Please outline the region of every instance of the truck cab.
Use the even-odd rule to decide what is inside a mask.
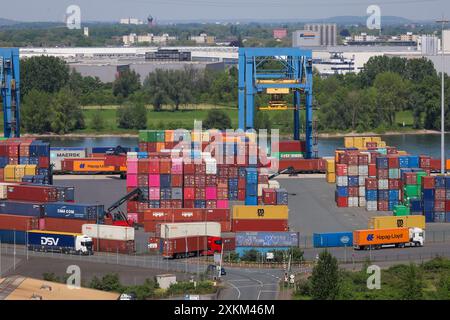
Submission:
[[[425,237],[425,232],[424,230],[420,228],[414,227],[409,230],[410,236],[410,242],[414,244],[416,246],[422,246],[424,245]]]
[[[76,251],[84,255],[92,255],[93,253],[93,242],[92,238],[85,235],[80,235],[82,236],[77,236],[75,242],[75,251]]]

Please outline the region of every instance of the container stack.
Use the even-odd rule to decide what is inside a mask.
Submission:
[[[432,222],[441,223],[446,222],[450,222],[450,176],[436,175],[438,176],[424,176],[421,180],[421,189],[423,212],[427,223]]]
[[[326,181],[329,183],[336,183],[336,166],[334,157],[332,158],[326,158]]]
[[[116,226],[97,224],[82,224],[82,234],[89,236],[93,239],[93,251],[129,254],[135,252],[135,230],[131,227]]]
[[[232,229],[234,232],[249,231],[288,231],[288,206],[284,205],[270,205],[258,206],[238,205],[234,205],[232,213]]]
[[[269,252],[280,251],[284,251],[288,250],[293,247],[299,247],[299,234],[296,232],[237,232],[235,236],[235,244],[236,246],[235,251],[239,256],[243,256],[247,251],[254,250],[261,254],[265,254]]]

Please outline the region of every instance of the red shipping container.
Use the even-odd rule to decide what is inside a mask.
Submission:
[[[215,200],[207,200],[206,203],[206,208],[209,209],[215,209],[217,206],[217,201]]]
[[[221,178],[227,178],[228,176],[228,165],[222,164],[218,165],[217,166],[217,175]]]
[[[434,189],[435,185],[435,178],[431,176],[426,176],[422,177],[422,188],[425,189]]]
[[[358,165],[368,165],[368,159],[369,161],[368,154],[359,154],[358,157]]]
[[[106,155],[105,158],[105,166],[124,167],[126,167],[127,163],[126,165],[127,156],[125,155]]]
[[[82,232],[82,225],[85,224],[94,224],[97,222],[94,220],[87,220],[73,219],[51,218],[45,218],[45,227],[46,231],[57,231],[61,232],[80,233]]]
[[[182,208],[183,208],[183,201],[181,200],[171,200],[171,207],[175,209]]]
[[[275,189],[263,188],[262,193],[263,203],[267,205],[275,205],[277,202],[277,195]]]
[[[434,199],[437,200],[446,200],[446,189],[435,189],[434,194]],[[436,211],[438,211],[437,209]]]
[[[377,203],[378,207],[378,211],[389,211],[389,202],[387,201],[381,201],[380,199]]]
[[[39,229],[39,218],[27,216],[12,215],[4,214],[0,214],[0,230],[11,230],[24,231],[36,229]]]
[[[377,190],[378,188],[378,180],[375,178],[366,178],[365,181],[365,188],[368,190]]]
[[[237,178],[238,176],[238,166],[236,165],[231,165],[228,169],[228,174],[230,178]],[[263,183],[265,182],[260,182]]]
[[[188,174],[192,175],[195,174],[195,165],[192,163],[184,163],[183,166],[183,170],[184,174]]]
[[[227,200],[228,198],[228,188],[218,188],[217,191],[217,199],[220,200]]]
[[[0,156],[2,156],[7,157],[8,155],[8,146],[5,144],[4,143],[4,141],[0,141],[3,142],[3,143],[0,144]]]
[[[205,177],[205,185],[208,186],[217,186],[217,177],[216,175],[208,174]],[[244,188],[245,186],[245,179],[244,181]]]
[[[348,156],[348,165],[358,165],[358,154],[349,153]]]
[[[208,221],[228,221],[231,219],[230,214],[230,210],[228,209],[206,209],[202,210],[203,215],[203,220]]]
[[[221,227],[221,232],[231,232],[232,230],[232,223],[229,221],[216,221],[220,223]]]
[[[206,164],[204,163],[196,163],[198,164],[194,164],[194,168],[195,174],[205,174],[206,172]]]
[[[337,163],[340,164],[348,164],[348,153],[338,153],[338,159]]]
[[[218,178],[217,181],[217,187],[220,188],[228,188],[228,179],[226,178]]]
[[[429,156],[424,155],[420,155],[419,158],[419,164],[420,168],[430,168],[431,166],[431,157]]]
[[[377,173],[376,164],[374,164],[370,163],[368,166],[368,173],[369,177],[376,177]]]
[[[172,168],[171,160],[169,159],[160,159],[159,168],[159,172],[162,174],[170,174],[171,172],[171,166]]]
[[[144,221],[172,221],[173,211],[173,209],[153,208],[149,209],[145,209],[143,213],[143,217]]]
[[[238,181],[238,188],[241,189],[242,189],[246,188],[246,179],[244,178],[239,178]]]
[[[245,201],[246,190],[244,189],[238,189],[238,201]]]
[[[258,183],[264,184],[268,184],[269,179],[267,174],[262,174],[258,176]]]
[[[149,169],[149,160],[147,159],[139,159],[138,162],[138,174],[144,174],[148,175]]]
[[[194,184],[197,188],[198,187],[204,188],[206,184],[206,178],[204,174],[199,174],[201,173],[194,175]]]
[[[282,220],[262,219],[258,220],[256,224],[254,219],[241,219],[237,220],[233,220],[232,229],[234,232],[247,231],[288,231],[288,220]]]
[[[388,184],[388,188],[391,190],[396,190],[400,189],[401,185],[400,183],[400,179],[389,179]]]
[[[195,185],[195,175],[184,175],[184,186],[187,187],[194,187]]]
[[[441,160],[439,159],[431,159],[430,162],[430,170],[434,172],[440,172],[441,166]]]
[[[191,187],[185,187],[184,190],[184,199],[187,200],[194,200],[195,198],[195,188]]]
[[[399,160],[397,155],[390,155],[392,156],[388,156],[388,167],[391,168],[399,168]]]
[[[160,200],[160,207],[163,208],[172,208],[172,205],[171,200]]]
[[[351,197],[358,197],[359,195],[359,187],[348,187],[348,196]]]
[[[415,184],[417,184],[417,173],[413,172],[406,172],[404,173],[403,174],[403,180],[404,184],[410,185]]]
[[[202,200],[206,199],[206,193],[204,188],[203,188],[198,187],[194,188],[195,192],[194,190],[195,200]]]
[[[138,186],[141,187],[146,187],[150,184],[147,183],[149,183],[148,176],[147,174],[139,174],[138,177]]]
[[[446,212],[450,212],[450,200],[446,200],[445,203],[445,210]]]
[[[236,244],[235,237],[223,237],[222,240],[223,246],[223,250],[224,252],[233,251],[236,249]]]
[[[369,148],[376,148],[377,146],[377,142],[366,142],[366,147]]]
[[[171,175],[171,186],[174,187],[182,187],[183,185],[183,175],[177,175],[173,174],[175,175]]]
[[[192,209],[185,208],[181,208],[183,209],[174,209],[172,213],[173,214],[172,221],[175,222],[189,222],[204,221],[203,214],[203,210],[205,209],[190,208]]]
[[[52,187],[37,186],[27,185],[16,185],[12,186],[7,186],[7,199],[12,200],[34,201],[39,202],[53,202],[57,201],[57,192],[56,188]]]
[[[398,149],[395,147],[386,147],[387,153],[389,155],[396,154],[398,153]]]
[[[338,197],[336,198],[337,206],[340,207],[348,207],[348,197]]]
[[[148,159],[148,173],[153,174],[159,174],[160,172],[160,162],[159,158],[150,158],[152,159]]]
[[[288,141],[279,141],[279,152],[301,152],[303,151],[302,147],[301,142],[300,140],[292,140]]]
[[[148,202],[142,202],[138,201],[140,202],[136,202],[137,210],[138,213],[143,211],[149,208],[149,206]]]
[[[10,142],[9,141],[7,145],[8,151],[8,156],[11,158],[18,158],[19,156],[19,149],[20,143]]]
[[[348,168],[347,164],[336,164],[336,175],[339,176],[347,176],[348,174]]]
[[[446,200],[435,200],[434,205],[434,211],[445,211],[446,205]]]
[[[93,238],[93,248],[94,252],[106,252],[126,254],[133,254],[135,251],[135,242],[134,240],[128,241],[114,240],[106,239],[101,239]]]
[[[4,168],[0,168],[0,181],[4,181]]]
[[[128,213],[132,213],[137,212],[137,202],[135,201],[131,201],[131,200],[127,202],[127,211]]]
[[[183,203],[184,203],[183,207],[186,208],[194,208],[195,204],[194,200],[189,200],[185,199]]]
[[[380,179],[388,179],[389,175],[389,169],[377,169],[377,178]]]

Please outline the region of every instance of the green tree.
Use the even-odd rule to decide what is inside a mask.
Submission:
[[[336,298],[338,294],[339,290],[339,271],[338,264],[336,258],[332,256],[329,252],[325,250],[320,253],[319,258],[317,265],[313,269],[311,279],[311,294],[313,299],[320,300],[332,300]]]
[[[21,116],[22,120],[21,123],[26,132],[42,134],[42,133],[51,132],[52,128],[53,111],[51,107],[52,103],[52,98],[50,94],[32,89],[24,98],[21,112]]]
[[[111,274],[110,273],[105,275],[100,279],[96,277],[93,278],[90,283],[89,286],[91,288],[104,291],[123,292],[125,288],[121,285],[120,280],[118,274],[115,273]]]
[[[101,131],[103,128],[104,130],[105,124],[104,119],[102,115],[102,111],[98,109],[94,111],[91,122],[91,126],[94,130],[99,131]]]
[[[423,298],[423,287],[424,289],[423,275],[422,271],[415,264],[411,263],[406,269],[400,276],[400,293],[401,299],[406,300],[418,300]]]
[[[138,129],[136,130],[146,129],[147,125],[147,110],[144,104],[139,102],[135,102],[133,103],[129,103],[125,105],[120,106],[117,110],[117,120],[119,128],[130,129]]]
[[[441,300],[450,300],[450,277],[448,273],[449,272],[442,272],[441,270],[441,274],[439,277],[436,287],[436,299]]]
[[[203,121],[203,127],[206,129],[217,129],[222,130],[226,129],[231,128],[231,120],[228,114],[222,110],[216,109],[213,109],[209,110],[206,117]]]
[[[270,130],[272,127],[272,123],[270,118],[267,113],[268,112],[261,111],[257,111],[256,114],[254,124],[254,126],[256,130],[263,129]]]
[[[126,98],[141,88],[140,80],[140,76],[133,70],[127,70],[119,73],[119,75],[113,83],[113,94],[122,98]]]
[[[52,123],[52,128],[53,132],[60,134],[65,134],[74,130],[81,129],[85,128],[84,116],[81,109],[79,102],[77,98],[68,88],[64,88],[55,95],[54,102],[54,117]]]
[[[65,62],[62,59],[50,56],[45,56],[37,56],[21,60],[20,70],[21,84],[21,94],[24,96],[33,89],[49,93],[53,93],[57,92],[67,84],[69,80],[69,68]]]

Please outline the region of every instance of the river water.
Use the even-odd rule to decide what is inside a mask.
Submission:
[[[426,154],[435,157],[440,157],[440,135],[432,134],[404,134],[400,135],[392,135],[382,136],[382,139],[390,146],[396,146],[400,150],[404,150],[414,155]],[[122,137],[117,136],[113,137],[58,137],[42,138],[42,140],[49,141],[52,147],[84,147],[89,148],[103,146],[110,146],[137,147],[138,141],[138,137]],[[344,137],[337,138],[319,138],[318,145],[319,157],[333,155],[336,148],[343,147],[344,143]],[[446,150],[446,158],[450,158],[450,134],[446,134],[445,140]]]

